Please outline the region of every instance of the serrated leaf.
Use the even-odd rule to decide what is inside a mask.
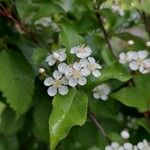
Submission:
[[[60,44],[68,48],[69,49],[74,46],[81,44],[85,43],[84,42],[84,41],[83,37],[79,35],[76,31],[74,26],[71,22],[67,20],[63,20],[63,22],[61,24],[61,31],[59,36],[60,42]]]
[[[127,71],[122,65],[117,62],[113,62],[113,63],[109,65],[102,70],[101,75],[98,79],[96,78],[91,78],[89,82],[86,87],[87,89],[91,89],[98,85],[99,84],[107,80],[111,79],[115,79],[119,80],[123,82],[128,81],[131,77]]]
[[[59,142],[61,140],[66,137],[71,127],[75,125],[80,125],[80,126],[84,124],[86,120],[87,110],[88,103],[88,99],[85,93],[77,91],[78,90],[71,89],[69,93],[65,96],[59,96],[61,95],[56,96],[53,100],[53,108],[52,112],[50,116],[49,122],[50,138],[50,146],[51,150],[54,150]]]
[[[0,54],[0,78],[0,89],[3,93],[3,96],[6,97],[7,102],[9,103],[12,108],[16,111],[17,115],[18,116],[19,116],[26,112],[32,100],[32,98],[34,91],[34,75],[33,71],[31,67],[27,62],[23,55],[21,53],[10,50],[2,50],[2,51]]]
[[[138,76],[134,78],[134,80],[135,86],[129,87],[124,88],[119,91],[112,94],[111,96],[116,99],[123,103],[124,104],[128,106],[137,108],[138,110],[142,112],[149,111],[150,109],[150,93],[147,91],[150,91],[150,75],[141,75],[143,76]]]

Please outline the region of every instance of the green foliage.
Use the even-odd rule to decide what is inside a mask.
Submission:
[[[0,150],[17,150],[21,149],[28,150],[56,150],[104,150],[111,140],[122,144],[126,141],[121,137],[120,133],[123,129],[127,129],[130,134],[129,142],[136,143],[145,139],[150,140],[150,127],[149,123],[150,117],[150,74],[141,75],[139,71],[133,71],[128,68],[126,64],[123,65],[119,63],[119,54],[122,52],[145,50],[150,51],[150,45],[145,43],[150,39],[149,32],[150,28],[150,5],[149,0],[138,1],[132,0],[128,1],[118,0],[48,0],[0,0]],[[69,87],[69,93],[64,96],[58,94],[53,98],[48,96],[46,92],[46,88],[43,84],[43,80],[48,76],[52,76],[54,70],[57,70],[58,60],[54,66],[50,67],[45,63],[46,56],[54,50],[64,47],[67,51],[67,58],[65,62],[72,65],[73,61],[79,61],[80,59],[70,53],[71,48],[79,45],[89,46],[92,50],[91,56],[102,66],[101,72],[101,76],[97,78],[92,76],[87,76],[87,84],[84,86],[76,86],[76,88]],[[110,85],[110,92],[107,101],[97,100],[93,98],[93,88],[104,83]],[[45,73],[44,71],[39,75],[38,68],[45,68]],[[134,40],[133,44],[128,43],[129,40]],[[92,112],[94,118],[90,118],[90,112]],[[106,132],[107,138],[100,128]],[[144,63],[141,60],[137,63]],[[92,119],[97,120],[96,124]]]
[[[112,94],[112,97],[118,100],[128,106],[134,107],[138,109],[138,110],[142,112],[147,111],[150,109],[150,93],[146,91],[149,91],[150,89],[150,75],[144,75],[142,76],[141,76],[134,78],[134,82],[135,86],[134,85],[131,87],[122,88],[121,90],[117,92]]]
[[[56,96],[53,100],[53,109],[49,120],[50,138],[50,144],[51,150],[54,150],[59,141],[66,137],[71,127],[75,125],[80,125],[80,126],[84,124],[86,120],[88,100],[87,95],[86,97],[85,93],[77,91],[78,90],[70,90],[70,92],[65,96]]]
[[[3,93],[4,97],[6,97],[8,102],[12,108],[16,111],[17,115],[18,116],[19,116],[26,112],[32,100],[32,98],[34,90],[34,73],[31,67],[27,62],[23,55],[18,52],[17,52],[10,50],[5,49],[1,51],[0,58],[1,62],[0,63],[1,70],[0,71],[0,79],[1,77],[0,84],[0,89]]]

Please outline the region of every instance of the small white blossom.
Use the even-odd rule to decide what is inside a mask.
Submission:
[[[123,132],[122,130],[120,134],[123,139],[129,139],[130,135],[128,131],[127,130],[123,130]]]
[[[60,50],[52,52],[52,54],[50,54],[47,56],[45,61],[49,63],[48,64],[49,66],[53,66],[57,61],[60,62],[64,62],[62,61],[66,60],[67,56],[65,50],[63,49]]]
[[[73,87],[74,87],[78,84],[83,86],[84,85],[88,82],[87,81],[86,77],[82,74],[81,69],[82,68],[80,63],[79,62],[75,62],[73,65],[69,66],[67,66],[67,69],[65,71],[65,75],[68,80],[69,80],[69,85]]]
[[[93,76],[95,77],[99,77],[101,74],[99,70],[99,69],[103,68],[97,63],[96,63],[95,59],[93,57],[89,57],[86,59],[82,59],[81,58],[80,63],[83,68],[81,70],[82,73],[86,76],[90,75],[92,73]]]
[[[106,84],[102,84],[100,85],[99,85],[93,89],[93,97],[96,99],[100,99],[104,100],[104,101],[108,99],[108,96],[111,91],[109,86]]]
[[[126,53],[128,54],[124,53],[120,53],[119,58],[119,62],[122,64],[128,63],[129,68],[134,71],[140,70],[138,71],[141,72],[143,74],[149,73],[150,71],[150,58],[148,58],[149,54],[148,51],[144,50],[141,50],[137,52],[133,51],[130,51]]]
[[[138,143],[136,144],[138,145],[134,145],[128,142],[129,143],[124,143],[124,144],[120,146],[119,143],[115,142],[112,142],[109,146],[108,144],[105,148],[105,150],[150,150],[150,144],[146,141],[148,140],[144,140]]]
[[[46,71],[45,70],[44,68],[39,68],[39,73],[42,74]]]
[[[134,41],[132,40],[130,40],[126,43],[131,46],[134,44]]]
[[[53,75],[53,79],[52,77],[48,77],[44,80],[44,84],[45,86],[49,86],[48,90],[47,91],[50,96],[54,96],[58,93],[62,95],[66,95],[68,92],[69,91],[67,86],[65,85],[68,85],[68,80],[57,70],[55,71],[54,71]]]
[[[150,47],[150,41],[148,41],[147,43],[146,41],[146,46],[149,47]]]
[[[75,55],[79,58],[86,58],[91,55],[92,51],[90,47],[82,45],[83,46],[78,46],[71,48],[71,49],[70,53],[75,54],[77,54]]]

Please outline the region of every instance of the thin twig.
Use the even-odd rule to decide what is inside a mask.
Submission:
[[[89,118],[93,123],[95,126],[104,137],[111,143],[111,141],[108,136],[105,130],[102,126],[98,121],[94,113],[89,109],[88,110],[88,114]]]
[[[5,17],[9,19],[13,22],[20,27],[20,29],[24,31],[26,33],[31,37],[33,41],[41,47],[43,46],[41,44],[36,37],[34,36],[32,32],[27,29],[24,25],[24,24],[21,23],[21,22],[14,18],[10,10],[7,9],[1,5],[0,5],[2,9],[0,12],[0,16],[1,16]]]
[[[101,14],[99,10],[99,5],[95,5],[95,12],[100,25],[100,29],[101,28],[105,39],[108,47],[110,49],[111,53],[114,58],[115,59],[116,59],[114,54],[113,51],[112,45],[111,45],[109,36],[104,26],[103,21]]]

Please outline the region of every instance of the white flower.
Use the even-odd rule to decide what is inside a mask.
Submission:
[[[126,53],[128,54],[122,53],[120,53],[119,58],[119,62],[122,64],[128,63],[129,68],[134,71],[140,70],[138,71],[141,72],[143,74],[149,73],[150,71],[150,58],[148,58],[149,54],[149,52],[145,50],[141,50],[137,52],[133,51],[130,51]]]
[[[82,45],[83,46],[78,46],[71,48],[71,49],[70,53],[75,54],[76,54],[77,57],[82,58],[86,58],[91,55],[92,51],[90,47]]]
[[[123,132],[122,130],[120,134],[123,139],[128,139],[130,136],[129,132],[127,130],[123,130]]]
[[[124,146],[125,150],[133,150],[132,147],[133,149],[133,145],[130,143],[125,143]]]
[[[119,62],[122,64],[124,64],[128,62],[127,55],[123,52],[119,54]]]
[[[45,61],[49,63],[48,64],[49,66],[53,66],[57,61],[59,62],[63,62],[66,58],[67,57],[66,53],[64,49],[63,49],[56,51],[52,52],[52,54],[50,54],[47,56]]]
[[[93,97],[96,99],[100,99],[104,100],[104,101],[108,99],[108,96],[111,91],[109,86],[106,84],[102,84],[100,85],[99,85],[93,89]]]
[[[67,86],[65,85],[68,85],[68,80],[57,70],[53,72],[53,79],[52,77],[48,77],[44,80],[44,84],[45,86],[49,86],[48,90],[47,91],[50,96],[54,96],[58,93],[62,95],[66,95],[68,92],[69,91]]]
[[[134,41],[132,40],[130,40],[126,43],[131,46],[132,45],[134,44]]]
[[[93,57],[89,57],[86,59],[82,59],[81,58],[80,63],[83,68],[81,70],[82,74],[84,74],[86,76],[90,75],[92,73],[93,76],[95,77],[99,77],[101,74],[99,70],[99,69],[103,68],[97,63],[96,63],[95,59]]]
[[[146,46],[149,47],[150,47],[150,41],[148,41],[147,43],[146,41]]]
[[[87,83],[87,79],[85,77],[81,72],[81,67],[80,63],[76,62],[73,64],[73,65],[68,67],[65,71],[65,75],[66,77],[69,81],[69,85],[73,87],[74,87],[78,84],[81,85],[85,85]]]
[[[129,65],[129,67],[130,69],[136,71],[134,70],[139,70],[140,72],[144,74],[144,73],[148,73],[150,68],[149,66],[150,64],[149,59],[145,59],[147,58],[149,54],[148,51],[144,50],[140,50],[142,51],[138,51],[137,54],[136,59],[135,60],[130,62]]]

